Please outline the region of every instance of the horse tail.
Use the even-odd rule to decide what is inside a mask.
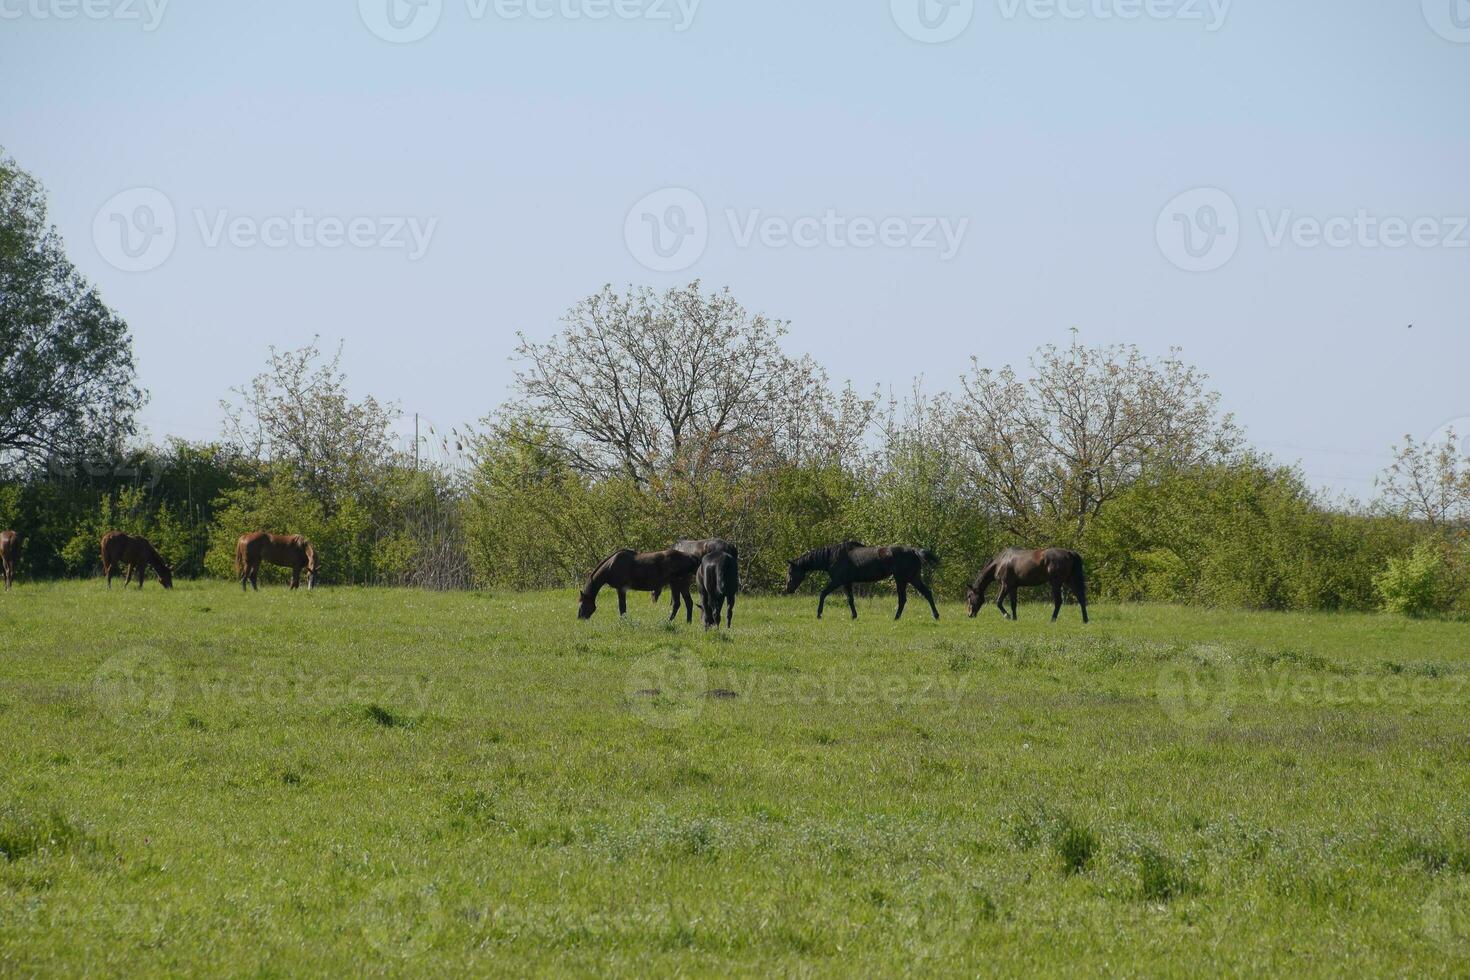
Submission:
[[[235,555],[235,573],[237,577],[243,573],[246,563],[246,538],[242,535],[237,541],[237,545]]]
[[[718,577],[720,594],[731,598],[739,589],[739,577],[738,560],[735,554],[727,553],[724,560],[720,564]]]
[[[1083,560],[1080,554],[1074,552],[1073,573],[1073,587],[1080,604],[1085,607],[1086,597],[1085,578]]]

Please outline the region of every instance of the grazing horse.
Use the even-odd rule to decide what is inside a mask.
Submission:
[[[16,565],[18,560],[21,541],[19,533],[13,530],[0,531],[0,568],[3,572],[4,586],[6,590],[10,589],[14,580]]]
[[[731,627],[736,595],[739,589],[739,575],[738,558],[733,549],[725,550],[712,550],[702,558],[697,575],[705,628],[718,627],[720,620],[722,606],[728,602],[725,627]]]
[[[307,588],[312,590],[317,583],[319,568],[318,557],[312,544],[300,535],[277,535],[259,531],[243,534],[237,541],[235,574],[239,575],[243,592],[247,583],[258,591],[258,573],[262,561],[291,569],[290,589],[299,588],[302,568],[307,571]]]
[[[708,539],[689,539],[676,541],[672,549],[702,560],[709,553],[724,551],[734,556],[738,562],[738,551],[735,545],[721,538],[712,538]],[[661,589],[653,591],[653,601],[657,602],[661,594]],[[679,597],[675,594],[674,607],[674,612],[677,613]]]
[[[629,589],[654,592],[669,586],[675,593],[674,609],[669,618],[673,620],[678,611],[680,598],[687,607],[686,621],[692,623],[693,602],[689,591],[700,560],[674,549],[657,552],[640,553],[630,549],[622,549],[608,557],[596,568],[579,598],[578,619],[589,619],[596,610],[596,595],[605,586],[617,589],[620,615],[626,615],[626,593]]]
[[[939,618],[933,595],[922,579],[923,567],[938,565],[939,557],[931,550],[902,547],[870,547],[856,541],[850,541],[810,551],[788,563],[788,577],[785,594],[793,594],[810,571],[827,571],[830,583],[820,593],[817,616],[821,618],[827,594],[840,587],[845,591],[853,619],[858,618],[852,584],[874,582],[893,577],[897,585],[898,605],[895,620],[901,617],[907,601],[907,588],[911,583],[929,603],[935,619]]]
[[[1038,550],[1012,548],[999,553],[981,572],[967,591],[966,598],[970,617],[974,618],[984,604],[987,590],[992,581],[1000,583],[997,605],[1005,616],[1013,620],[1017,617],[1017,592],[1019,587],[1050,584],[1054,606],[1052,622],[1057,620],[1063,601],[1063,586],[1070,587],[1078,602],[1084,624],[1088,621],[1082,556],[1074,551],[1057,548]],[[1004,607],[1008,595],[1010,600],[1010,612]]]
[[[146,575],[147,566],[151,565],[157,573],[161,585],[168,590],[173,586],[171,568],[146,538],[111,530],[102,536],[100,549],[104,573],[110,588],[115,566],[120,563],[129,565],[124,585],[130,584],[133,574],[137,572],[140,590]]]

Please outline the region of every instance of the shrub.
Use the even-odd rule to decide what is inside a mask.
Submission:
[[[1375,585],[1382,600],[1382,608],[1386,611],[1413,617],[1443,614],[1451,610],[1457,597],[1454,568],[1450,551],[1445,544],[1437,540],[1427,539],[1415,546],[1408,556],[1389,559],[1383,572],[1375,578]]]

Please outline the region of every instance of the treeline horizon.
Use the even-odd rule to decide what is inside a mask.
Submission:
[[[305,534],[321,551],[323,583],[522,589],[577,586],[600,560],[623,546],[656,551],[683,537],[724,537],[740,543],[743,581],[756,592],[779,589],[790,557],[844,539],[928,547],[940,555],[935,591],[951,600],[1003,546],[1070,546],[1085,555],[1092,594],[1103,599],[1221,604],[1270,609],[1389,609],[1414,615],[1470,613],[1470,465],[1451,433],[1436,446],[1405,438],[1368,502],[1326,498],[1296,469],[1253,449],[1201,372],[1177,350],[1152,358],[1133,346],[1042,345],[1019,367],[972,362],[951,391],[894,399],[833,384],[818,362],[783,350],[786,323],[745,309],[727,289],[705,293],[699,281],[666,290],[604,288],[571,307],[554,337],[519,340],[508,402],[453,435],[470,460],[463,470],[420,461],[394,444],[397,405],[351,396],[338,351],[270,349],[263,371],[224,395],[225,421],[219,440],[138,445],[133,413],[142,402],[127,327],[67,261],[37,182],[0,154],[0,368],[10,382],[0,393],[0,525],[22,532],[21,580],[86,575],[99,571],[98,540],[107,529],[146,535],[182,577],[234,577],[234,541],[247,530]]]

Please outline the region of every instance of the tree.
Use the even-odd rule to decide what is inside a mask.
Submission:
[[[69,463],[113,452],[134,432],[133,414],[145,399],[136,383],[132,351],[126,323],[112,311],[66,258],[61,237],[48,223],[43,188],[11,159],[0,155],[0,378],[0,462],[33,468],[49,462]]]
[[[346,378],[340,367],[341,349],[326,360],[315,341],[298,350],[284,351],[270,348],[268,369],[242,388],[232,389],[240,403],[220,402],[226,416],[225,436],[246,455],[262,463],[288,467],[302,488],[318,502],[327,518],[333,516],[346,498],[368,498],[386,470],[402,460],[392,443],[391,428],[399,413],[394,405],[383,405],[371,396],[354,403],[347,390]]]
[[[791,358],[779,348],[786,324],[746,311],[727,290],[703,295],[698,281],[660,295],[645,287],[619,295],[609,286],[574,306],[564,318],[565,330],[550,342],[538,343],[522,337],[515,353],[523,366],[515,375],[515,415],[527,413],[554,436],[579,472],[596,476],[623,475],[643,488],[662,475],[696,482],[713,473],[733,475],[776,463],[855,452],[872,416],[873,404],[848,390],[840,398],[831,393],[825,375],[809,357]]]
[[[961,377],[963,396],[957,407],[953,427],[969,455],[971,476],[981,497],[994,510],[1006,516],[1014,533],[1045,538],[1081,538],[1090,522],[1106,504],[1151,468],[1197,466],[1224,459],[1239,449],[1241,437],[1230,416],[1219,415],[1219,395],[1205,387],[1206,377],[1180,359],[1177,349],[1162,359],[1149,359],[1134,346],[1084,347],[1075,342],[1068,347],[1044,346],[1031,359],[1032,376],[1023,380],[1011,366],[990,370],[972,358],[973,372]]]
[[[1419,443],[1411,436],[1405,436],[1405,444],[1393,448],[1393,461],[1377,482],[1382,489],[1382,501],[1390,511],[1413,520],[1422,521],[1437,532],[1462,525],[1470,518],[1470,461],[1462,457],[1458,449],[1458,437],[1454,429],[1449,429],[1442,444]]]

